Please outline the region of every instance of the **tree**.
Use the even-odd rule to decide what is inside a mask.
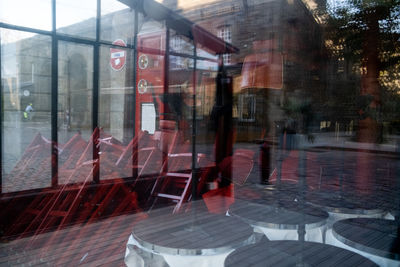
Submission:
[[[400,90],[400,78],[399,74],[400,66],[400,48],[399,44],[400,30],[400,0],[348,0],[335,7],[331,7],[327,19],[327,36],[331,43],[330,47],[337,60],[344,61],[350,65],[350,75],[359,78],[360,83],[356,88],[359,98],[355,104],[359,104],[358,108],[359,118],[358,141],[363,142],[376,142],[382,141],[382,126],[384,121],[393,118],[393,114],[387,114],[387,112],[398,112],[399,108],[393,108],[393,101],[386,103],[387,98],[397,101]]]

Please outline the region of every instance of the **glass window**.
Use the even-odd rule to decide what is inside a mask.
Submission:
[[[117,40],[123,40],[127,44],[133,44],[134,22],[135,10],[130,8],[124,4],[119,1],[115,0],[102,0],[101,3],[101,34],[100,38],[105,41],[114,42]]]
[[[178,35],[172,32],[170,32],[170,51],[178,53],[193,55],[194,47],[192,42],[185,37],[180,35]]]
[[[97,0],[78,1],[80,0],[56,0],[56,22],[57,32],[74,36],[94,39],[96,36],[96,20]]]
[[[1,39],[1,64],[2,102],[2,159],[3,193],[22,191],[37,188],[49,187],[51,183],[51,149],[50,145],[51,129],[50,119],[51,97],[51,40],[47,36],[28,34],[12,30],[0,29]]]
[[[128,1],[106,0],[74,1],[58,0],[57,5],[57,31],[47,36],[38,35],[39,29],[49,29],[50,9],[43,8],[45,14],[36,11],[46,2],[37,1],[37,7],[23,1],[3,2],[0,11],[1,51],[1,151],[0,234],[1,246],[0,261],[12,265],[40,265],[168,266],[335,266],[399,266],[400,182],[399,177],[400,125],[400,34],[398,1],[212,0],[193,1],[163,0]],[[52,147],[58,158],[50,158],[50,135],[59,142]],[[96,30],[96,15],[100,13],[101,28]],[[29,8],[32,15],[20,10]]]
[[[83,182],[91,178],[87,171],[80,174],[77,169],[82,163],[93,159],[93,150],[92,115],[93,75],[93,47],[87,45],[65,42],[59,42],[58,49],[58,117],[58,142],[61,147],[66,144],[74,145],[70,141],[78,141],[82,145],[70,147],[74,151],[67,153],[60,153],[59,158],[59,184],[70,183]]]
[[[218,37],[225,41],[226,42],[231,43],[232,41],[231,31],[231,27],[229,26],[223,26],[218,29]]]
[[[129,49],[117,49],[113,47],[102,46],[100,50],[100,76],[99,119],[99,126],[102,130],[100,134],[101,141],[99,146],[100,154],[100,179],[105,179],[131,177],[133,172],[132,168],[118,166],[110,162],[116,163],[123,153],[127,148],[131,154],[134,148],[128,146],[132,140],[134,135],[134,113],[135,109],[134,102],[133,71],[134,64],[133,55],[133,50]]]
[[[218,37],[225,41],[225,42],[230,43],[232,42],[232,38],[231,27],[229,26],[223,26],[218,29]],[[225,65],[229,65],[232,64],[232,58],[231,54],[224,54],[223,57],[223,61]]]
[[[52,26],[51,15],[51,0],[41,0],[37,1],[21,0],[2,0],[0,3],[0,22],[33,28],[37,29],[46,30],[50,31]]]
[[[196,62],[196,77],[197,81],[196,92],[196,131],[196,148],[198,152],[208,155],[211,155],[209,159],[213,162],[214,160],[214,153],[213,149],[215,124],[214,123],[213,118],[216,108],[216,85],[218,69],[218,63],[212,61],[198,60]]]
[[[256,99],[254,95],[250,94],[242,94],[240,95],[239,96],[239,117],[241,121],[253,121],[255,120],[255,116],[256,110],[255,111],[256,105]]]

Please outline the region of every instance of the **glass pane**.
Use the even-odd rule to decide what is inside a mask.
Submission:
[[[57,28],[57,32],[74,36],[89,38],[96,38],[96,20],[97,0],[88,0],[84,1],[74,0],[56,0],[56,17],[57,19],[56,24]]]
[[[187,153],[191,154],[192,149],[191,145],[192,137],[193,111],[196,106],[193,100],[193,96],[194,90],[193,86],[194,78],[194,59],[189,58],[170,56],[169,73],[169,85],[168,90],[163,94],[164,102],[163,100],[165,117],[167,120],[174,121],[176,125],[177,136],[177,140],[172,146],[173,153]],[[171,171],[186,172],[190,171],[192,167],[191,162],[192,158],[189,156],[187,157],[183,157],[178,160],[174,158],[168,158],[168,170]]]
[[[218,59],[218,55],[216,55],[209,49],[204,48],[200,45],[197,45],[196,50],[198,58],[199,57],[205,58],[207,59],[211,59],[217,61]]]
[[[2,0],[0,3],[0,22],[12,24],[33,28],[44,30],[51,30],[51,0],[40,0],[36,1],[24,0]]]
[[[117,166],[118,159],[128,158],[128,155],[122,154],[125,152],[132,155],[134,147],[128,147],[133,138],[134,132],[134,108],[133,67],[134,67],[133,50],[127,49],[117,49],[106,46],[102,46],[100,52],[100,89],[99,112],[99,125],[102,129],[100,136],[101,140],[100,145],[100,179],[106,179],[131,177],[133,173],[132,167],[128,167],[133,163]]]
[[[58,58],[58,68],[59,72],[58,79],[58,139],[60,147],[68,145],[68,150],[62,150],[59,156],[59,184],[81,182],[92,179],[90,170],[85,169],[81,170],[79,165],[92,159],[93,155],[92,110],[93,70],[93,48],[90,46],[65,42],[59,42],[58,49],[59,53]]]
[[[162,146],[159,141],[163,135],[160,126],[161,120],[164,120],[164,106],[162,96],[166,89],[164,88],[165,68],[165,30],[162,23],[145,18],[141,15],[139,19],[138,50],[137,63],[137,73],[135,89],[136,98],[135,109],[136,116],[135,119],[135,138],[137,138],[138,150],[134,164],[138,165],[137,174],[139,178],[151,175],[156,175],[161,173],[163,164],[162,151]],[[139,190],[146,190],[150,185],[145,182],[141,182],[138,186]],[[169,138],[174,134],[166,134]]]
[[[134,22],[135,10],[128,7],[120,2],[116,0],[103,0],[101,3],[101,39],[107,41],[113,42],[117,40],[123,40],[125,44],[133,44]]]
[[[170,56],[169,82],[168,95],[168,99],[167,106],[169,110],[171,118],[175,118],[179,126],[178,128],[183,131],[189,131],[190,121],[192,117],[193,99],[193,84],[194,74],[193,70],[194,64],[194,60],[190,58],[179,57],[175,56]],[[186,139],[189,139],[189,135],[188,133]]]
[[[101,44],[100,58],[95,58],[91,46],[59,42],[58,124],[60,187],[9,193],[0,196],[0,234],[5,235],[0,260],[10,265],[63,265],[192,266],[399,266],[400,178],[400,78],[399,1],[357,0],[326,1],[278,0],[220,0],[182,1],[178,0],[103,1],[102,40],[118,41],[119,45]],[[13,139],[10,132],[17,123],[8,121],[13,111],[14,89],[29,81],[30,62],[12,63],[18,61],[10,51],[13,44],[27,40],[13,32],[2,44],[2,84],[4,99],[3,156],[9,162],[13,142],[25,142],[20,133]],[[70,6],[67,16],[84,15],[62,28],[80,37],[93,38],[95,10],[94,0],[89,10],[85,1],[74,5],[64,0],[64,6]],[[100,86],[99,114],[90,114],[94,76],[99,78]],[[132,11],[121,4],[140,11],[137,37],[132,35]],[[92,119],[98,115],[101,128],[92,133]],[[27,121],[26,131],[43,130]],[[99,74],[93,72],[93,62],[100,62]],[[137,42],[136,50],[129,49],[133,37]],[[28,50],[45,52],[42,45]],[[79,40],[65,36],[56,40]],[[91,143],[91,134],[101,138]],[[101,181],[90,182],[99,173]],[[17,242],[11,240],[16,236],[25,238]],[[20,47],[21,53],[27,53],[25,47]],[[193,42],[197,54],[193,55]]]
[[[181,35],[179,35],[172,31],[170,31],[170,51],[172,52],[185,54],[192,55],[194,50],[193,42],[191,41],[187,38]]]
[[[218,63],[210,61],[197,60],[196,64],[197,68],[196,70],[197,80],[196,95],[197,129],[196,142],[197,140],[197,148],[199,153],[203,153],[210,156],[210,160],[214,160],[214,153],[213,149],[214,139],[213,134],[214,128],[212,115],[215,113],[216,105],[216,85],[218,69]]]
[[[151,53],[161,53],[165,51],[165,40],[166,40],[165,36],[166,30],[164,24],[158,21],[152,20],[147,18],[142,15],[139,15],[138,22],[138,41],[137,43],[139,51],[142,50],[144,53],[144,50],[152,50]]]
[[[13,30],[0,29],[1,37],[1,67],[3,127],[2,132],[2,157],[3,193],[48,187],[51,185],[51,149],[50,145],[51,129],[50,121],[51,95],[51,41],[49,37],[40,35],[25,34]]]

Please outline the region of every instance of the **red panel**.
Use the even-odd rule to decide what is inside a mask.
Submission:
[[[263,88],[282,89],[282,55],[277,52],[269,52],[265,53],[254,54],[250,55],[245,58],[242,70],[242,80],[241,87],[242,89],[249,88]]]

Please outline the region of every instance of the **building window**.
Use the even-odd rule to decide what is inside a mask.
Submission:
[[[222,39],[226,42],[228,43],[232,43],[232,39],[231,28],[230,26],[223,26],[218,29],[218,37]],[[231,54],[225,54],[224,53],[223,58],[224,65],[231,65],[232,63],[232,61]]]
[[[251,122],[255,121],[256,103],[255,95],[253,94],[243,94],[239,95],[239,115],[240,121],[246,121]]]
[[[171,39],[171,50],[175,52],[179,52],[183,49],[184,45],[183,39],[178,36],[173,36]]]

